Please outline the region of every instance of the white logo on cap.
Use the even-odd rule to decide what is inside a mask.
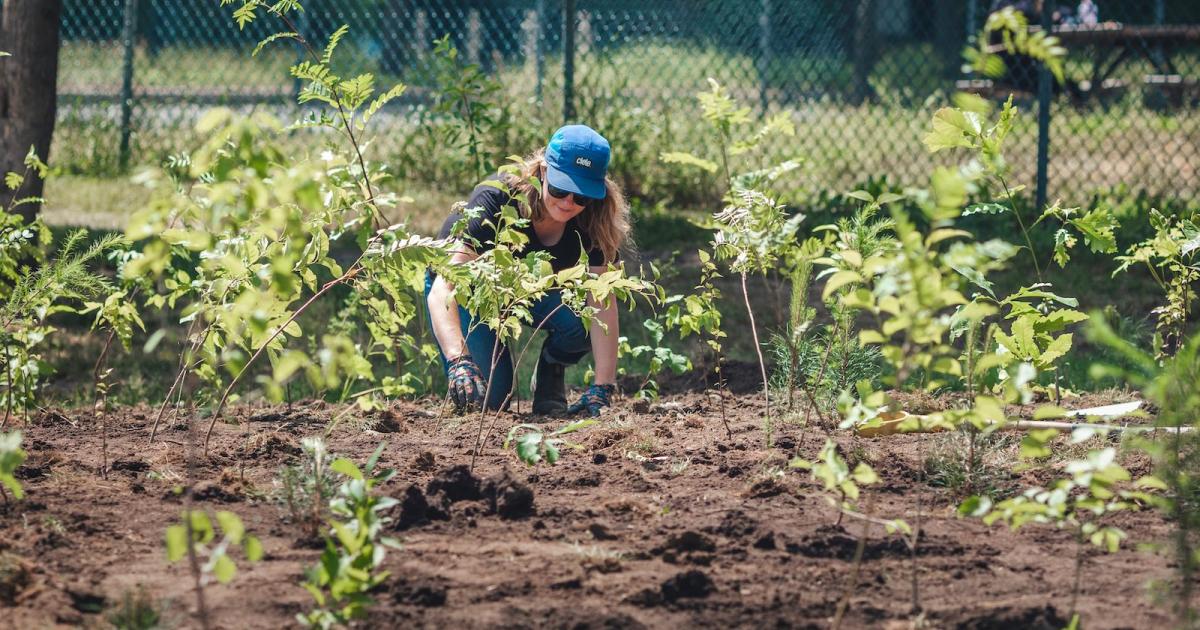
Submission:
[[[592,164],[591,160],[584,157],[579,157],[575,160],[575,164],[586,168],[591,168]]]

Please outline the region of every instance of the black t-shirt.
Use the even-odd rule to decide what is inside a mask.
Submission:
[[[567,224],[561,238],[553,245],[545,245],[539,239],[531,223],[522,227],[513,228],[529,237],[528,243],[519,254],[526,255],[533,252],[544,251],[550,254],[551,267],[555,272],[577,265],[581,250],[587,252],[588,266],[603,266],[605,262],[602,250],[593,246],[591,238],[580,229],[574,217]],[[490,185],[480,184],[473,191],[466,204],[465,209],[481,208],[483,212],[468,222],[463,239],[480,254],[494,247],[495,231],[493,226],[497,224],[502,206],[518,207],[518,201],[508,193]],[[439,233],[439,238],[448,238],[453,227],[463,216],[463,211],[459,210],[452,213],[445,221]],[[500,174],[487,178],[491,181],[502,181]]]

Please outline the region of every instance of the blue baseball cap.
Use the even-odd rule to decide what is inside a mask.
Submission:
[[[545,159],[547,167],[546,178],[551,186],[594,199],[602,199],[606,197],[605,177],[611,154],[609,142],[596,131],[585,125],[568,125],[557,130],[550,139],[545,152]]]

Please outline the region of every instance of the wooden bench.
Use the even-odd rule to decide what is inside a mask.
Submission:
[[[1146,107],[1154,109],[1175,108],[1181,108],[1187,106],[1195,106],[1200,96],[1196,79],[1176,74],[1156,74],[1144,76],[1143,84],[1143,101]]]
[[[1101,103],[1106,104],[1115,102],[1120,100],[1128,94],[1129,90],[1129,86],[1126,80],[1109,78],[1102,81],[1099,86],[1093,86],[1089,80],[1084,80],[1079,83],[1079,89],[1081,94],[1090,99],[1096,99]]]
[[[1008,85],[988,79],[964,79],[956,81],[955,86],[956,91],[974,94],[990,100],[1006,100],[1011,94],[1016,102],[1031,102],[1035,100],[1035,94],[1026,91],[1015,89]]]

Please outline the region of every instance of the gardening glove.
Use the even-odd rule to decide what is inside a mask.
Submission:
[[[485,385],[480,368],[472,359],[469,354],[464,354],[449,361],[447,374],[448,378],[448,395],[455,406],[456,410],[461,411],[470,406],[482,406],[485,390]]]
[[[589,416],[596,417],[600,415],[603,408],[611,405],[611,397],[616,393],[616,386],[612,384],[607,384],[603,385],[592,385],[582,396],[579,401],[571,405],[567,410],[569,414],[576,414],[586,410]]]

